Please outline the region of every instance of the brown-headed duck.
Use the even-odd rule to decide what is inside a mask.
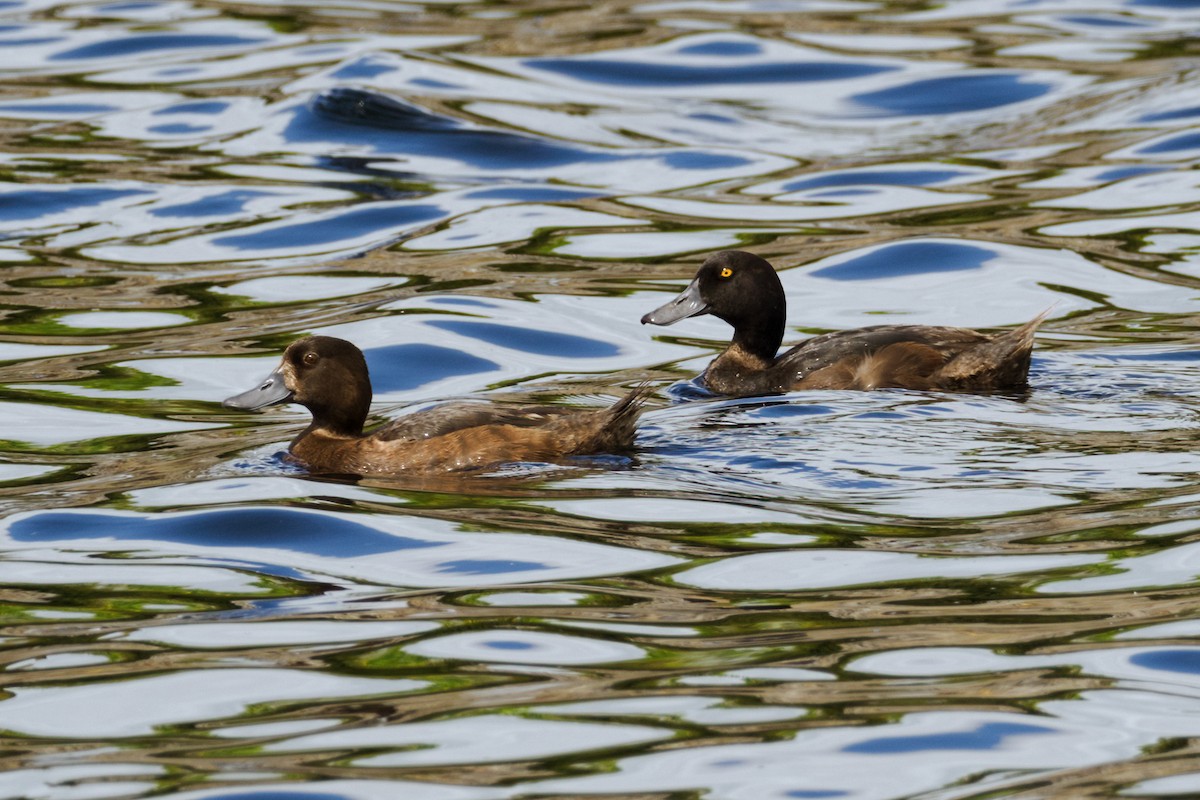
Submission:
[[[711,314],[734,326],[732,344],[709,365],[700,380],[712,392],[724,395],[755,395],[806,389],[840,389],[869,390],[883,388],[965,391],[1018,390],[1026,388],[1034,335],[1048,311],[1018,328],[993,335],[958,327],[914,325],[879,325],[815,336],[778,355],[786,322],[786,295],[775,269],[766,260],[744,251],[721,251],[705,260],[688,287],[676,298],[642,317],[642,324],[669,325],[688,317]]]
[[[306,407],[313,415],[312,423],[290,443],[289,453],[315,472],[363,475],[388,475],[480,469],[511,462],[553,462],[572,456],[629,451],[635,438],[635,427],[647,389],[639,387],[605,410],[583,410],[554,407],[505,408],[474,402],[438,406],[403,417],[364,434],[372,392],[366,361],[360,349],[346,340],[324,336],[311,336],[292,343],[285,351],[280,366],[257,387],[223,401],[226,407],[248,411],[290,401]]]

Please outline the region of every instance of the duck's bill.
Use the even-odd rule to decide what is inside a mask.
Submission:
[[[683,319],[708,313],[708,306],[701,297],[697,279],[693,280],[684,291],[671,301],[641,317],[641,324],[669,325]]]
[[[286,387],[283,374],[280,370],[276,370],[257,386],[249,391],[227,398],[222,403],[224,407],[240,410],[253,410],[285,402],[292,398],[292,391]]]

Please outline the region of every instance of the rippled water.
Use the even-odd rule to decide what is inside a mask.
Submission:
[[[770,798],[1194,797],[1200,794],[1200,442],[1200,171],[1196,0],[960,0],[942,5],[831,0],[674,0],[608,4],[395,2],[269,4],[146,0],[68,4],[15,0],[0,4],[0,223],[4,302],[0,326],[0,600],[3,604],[0,797],[65,799],[142,797],[480,800],[517,797]],[[601,406],[647,378],[661,387],[640,429],[637,455],[566,466],[514,465],[486,478],[345,483],[313,479],[278,457],[306,416],[295,406],[255,416],[224,411],[218,401],[263,376],[289,341],[311,331],[351,338],[368,352],[380,420],[427,402],[465,395]],[[751,248],[780,267],[790,303],[789,338],[880,321],[1011,327],[1049,307],[1026,398],[885,391],[710,400],[688,383],[729,337],[712,317],[651,330],[637,320],[683,285],[709,250]]]

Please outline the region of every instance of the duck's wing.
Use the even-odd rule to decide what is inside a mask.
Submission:
[[[442,404],[415,412],[387,423],[371,433],[372,438],[382,441],[417,441],[441,436],[457,431],[489,425],[505,425],[519,427],[537,427],[572,410],[568,408],[541,406],[506,407],[482,402],[468,402]]]
[[[634,442],[636,422],[650,388],[642,386],[632,391],[608,408],[592,410],[555,407],[530,407],[506,409],[477,403],[440,406],[412,414],[388,425],[385,438],[378,435],[369,438],[362,454],[364,472],[381,473],[449,471],[479,469],[504,463],[527,462],[553,462],[569,456],[626,452]],[[408,438],[397,447],[396,436]]]
[[[794,375],[793,388],[828,388],[871,389],[878,388],[945,389],[963,391],[982,391],[998,389],[1020,389],[1026,386],[1034,335],[1048,310],[1019,328],[993,335],[958,327],[884,325],[821,335],[807,341],[781,356],[774,368]]]
[[[896,345],[907,345],[900,350],[916,351],[913,345],[925,348],[939,354],[938,366],[972,346],[989,341],[990,337],[975,330],[955,327],[912,325],[880,325],[823,334],[802,342],[779,357],[774,368],[794,373],[798,380],[835,365],[855,363],[884,349]]]

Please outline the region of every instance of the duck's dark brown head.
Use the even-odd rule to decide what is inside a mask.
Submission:
[[[223,401],[228,408],[253,409],[290,401],[305,406],[314,415],[313,427],[341,435],[360,436],[369,410],[372,393],[367,365],[361,350],[349,341],[325,336],[311,336],[293,343],[285,351],[279,368],[254,389]]]
[[[687,288],[672,301],[645,315],[641,320],[643,324],[669,325],[689,317],[710,314],[727,322],[735,328],[733,341],[751,353],[768,360],[774,358],[782,340],[786,322],[786,299],[782,285],[773,267],[764,259],[745,251],[721,251],[706,259]]]

